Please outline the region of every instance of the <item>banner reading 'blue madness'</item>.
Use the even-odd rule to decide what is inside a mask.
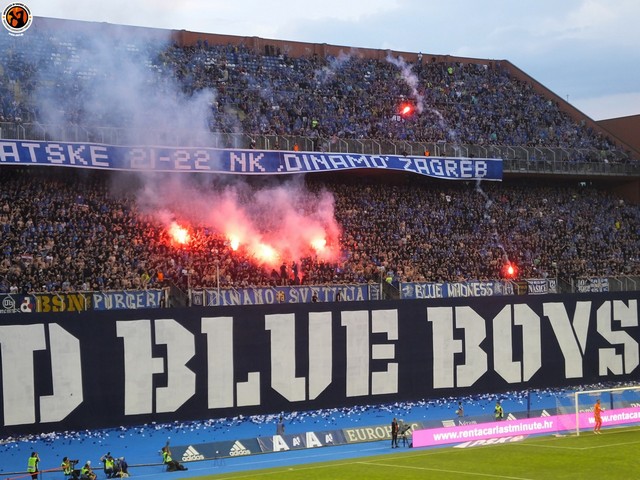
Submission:
[[[437,178],[467,180],[502,180],[502,159],[471,158],[417,157],[388,155],[367,155],[343,153],[327,153],[221,149],[190,147],[186,148],[178,147],[115,146],[90,143],[65,143],[26,141],[2,141],[0,145],[0,164],[47,165],[97,169],[135,171],[215,173],[253,175],[287,174],[334,171],[366,168],[405,171]]]

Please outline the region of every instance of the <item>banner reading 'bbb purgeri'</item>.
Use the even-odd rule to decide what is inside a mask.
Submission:
[[[190,147],[117,146],[91,143],[72,143],[25,141],[1,141],[0,146],[0,164],[40,165],[112,170],[162,172],[179,172],[263,175],[307,173],[358,169],[384,169],[402,171],[439,178],[458,180],[502,180],[502,159],[433,157],[336,153],[222,149]]]
[[[497,296],[470,298],[284,304],[160,309],[0,314],[1,424],[6,435],[38,432],[133,425],[354,406],[542,388],[563,387],[611,381],[619,382],[638,379],[640,359],[639,292],[613,292],[570,295]]]
[[[103,292],[99,291],[25,294],[0,294],[0,314],[17,313],[29,314],[36,313],[67,312],[80,312],[92,310],[133,310],[138,309],[161,308],[165,306],[167,292],[163,289],[148,289],[146,290],[124,290]]]

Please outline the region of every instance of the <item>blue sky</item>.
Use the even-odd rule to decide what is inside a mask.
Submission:
[[[214,33],[371,48],[495,59],[507,59],[595,120],[640,114],[640,0],[538,0],[534,2],[510,0],[323,0],[318,2],[233,0],[101,0],[23,0],[35,16],[51,17]]]

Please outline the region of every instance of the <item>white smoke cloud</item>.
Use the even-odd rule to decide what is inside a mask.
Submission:
[[[81,34],[81,38],[69,31],[69,38],[64,38],[64,32],[54,40],[54,52],[42,52],[44,57],[38,59],[36,91],[33,96],[44,124],[58,125],[70,120],[78,122],[80,127],[97,132],[97,141],[102,141],[100,133],[117,131],[118,143],[156,145],[160,142],[176,145],[213,145],[213,137],[208,127],[211,117],[211,106],[217,96],[213,90],[202,90],[193,95],[185,94],[169,70],[162,68],[154,58],[170,44],[169,32],[132,30],[121,26],[103,25]],[[115,138],[107,134],[106,141]]]
[[[419,91],[419,78],[413,71],[411,65],[406,62],[402,56],[394,57],[389,53],[386,57],[386,61],[396,66],[400,71],[402,77],[411,90],[411,95],[415,102],[417,112],[421,113],[425,110],[424,101],[424,96]]]
[[[82,122],[97,125],[116,125],[120,131],[119,143],[133,145],[213,146],[215,138],[211,131],[211,104],[215,101],[216,91],[209,89],[196,90],[194,94],[185,94],[174,74],[171,62],[158,61],[158,55],[171,44],[167,33],[157,32],[134,37],[129,29],[113,26],[85,31],[81,41],[76,37],[67,41],[58,39],[58,53],[40,58],[39,83],[42,87],[34,95],[41,115],[47,123],[64,123],[78,108]],[[297,260],[311,254],[327,260],[335,260],[339,253],[339,227],[334,217],[334,197],[326,192],[314,193],[307,190],[300,178],[272,187],[254,187],[236,177],[209,176],[205,179],[176,174],[163,175],[151,172],[143,172],[138,174],[142,186],[137,197],[138,205],[142,212],[152,215],[158,223],[168,229],[175,222],[188,226],[208,228],[228,237],[232,235],[252,253],[267,245],[275,250],[278,260]],[[120,175],[114,176],[119,192],[129,187],[129,182]],[[310,244],[320,238],[328,245],[321,251],[313,251]],[[76,98],[60,98],[74,89],[78,91]],[[168,136],[157,133],[168,132]]]
[[[357,53],[354,49],[349,54],[345,53],[341,50],[337,57],[331,57],[327,59],[327,65],[325,65],[321,68],[314,71],[314,75],[315,81],[319,84],[323,84],[332,80],[335,76]]]

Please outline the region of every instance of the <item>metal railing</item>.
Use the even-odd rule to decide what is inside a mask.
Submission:
[[[609,285],[611,291],[640,291],[640,276],[620,276],[618,277],[611,277]]]

